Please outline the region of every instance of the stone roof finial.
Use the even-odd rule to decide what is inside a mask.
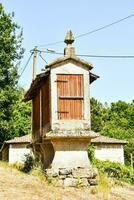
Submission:
[[[72,47],[72,43],[74,42],[74,38],[73,34],[71,30],[69,30],[66,34],[64,42],[68,45],[67,46],[64,50],[64,55],[67,56],[75,56],[75,49],[76,48]]]
[[[64,42],[68,45],[68,44],[72,44],[74,42],[74,38],[73,34],[71,30],[69,30],[66,34]]]

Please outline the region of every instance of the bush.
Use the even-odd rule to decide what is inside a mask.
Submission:
[[[29,173],[31,170],[36,169],[42,170],[43,169],[43,165],[42,164],[39,160],[40,159],[35,158],[34,156],[30,154],[26,154],[24,160],[23,167],[21,167],[21,171],[26,172],[24,173]]]
[[[88,156],[90,161],[93,162],[95,159],[95,145],[94,144],[90,144],[88,148]]]
[[[34,165],[34,157],[30,154],[26,154],[24,160],[23,168],[20,170],[26,173],[30,172],[32,169]]]
[[[131,168],[126,166],[119,163],[112,162],[108,161],[104,161],[94,160],[93,164],[97,167],[100,172],[105,173],[110,177],[115,178],[121,181],[123,181],[134,184],[134,172]]]

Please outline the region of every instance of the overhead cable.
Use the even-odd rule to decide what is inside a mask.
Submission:
[[[45,60],[46,65],[47,63],[47,61],[42,57],[41,52],[39,55],[44,62]]]
[[[25,70],[30,61],[31,58],[33,54],[33,53],[32,51],[23,69],[20,75],[19,74],[19,79],[21,77]]]
[[[134,55],[99,55],[85,54],[76,54],[76,56],[83,57],[87,57],[102,58],[125,58],[129,59],[130,58],[134,58]],[[51,54],[60,55],[64,55],[64,53],[58,52],[51,52],[38,50],[38,51]]]
[[[132,17],[134,17],[134,14],[130,14],[132,15],[129,15],[125,17],[111,23],[100,27],[100,28],[95,29],[91,31],[89,31],[85,33],[78,35],[75,37],[73,38],[75,39],[79,39],[77,38],[83,37],[90,34],[100,31],[114,25],[126,20]],[[56,41],[58,42],[47,43],[43,45],[38,45],[38,47],[50,46],[62,43],[65,41]]]
[[[123,21],[128,19],[129,18],[134,17],[134,14],[132,14],[128,16],[113,22],[109,24],[103,26],[99,28],[93,30],[86,33],[81,34],[75,37],[75,39],[88,35],[99,31],[107,28],[114,25],[119,23]]]

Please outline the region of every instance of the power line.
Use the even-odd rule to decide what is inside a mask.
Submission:
[[[130,58],[134,58],[134,55],[98,55],[84,54],[76,54],[76,56],[83,57],[87,57],[102,58],[121,58],[119,59],[123,58],[130,59]],[[44,53],[46,53],[58,55],[64,55],[64,53],[58,52],[52,52],[37,50]]]
[[[47,61],[42,57],[41,52],[39,55],[44,62],[45,60],[46,65],[47,63]]]
[[[33,52],[31,52],[31,54],[26,63],[20,75],[19,76],[19,80],[20,78],[24,72],[27,66],[28,65],[33,54]]]
[[[77,56],[84,57],[89,57],[102,58],[125,58],[129,59],[130,58],[134,58],[134,56],[130,55],[92,55],[84,54],[86,55],[82,54],[77,54]]]
[[[128,16],[118,20],[106,25],[99,28],[93,30],[86,33],[81,34],[75,37],[75,39],[85,36],[91,34],[95,32],[97,32],[101,30],[105,29],[109,27],[119,23],[132,17],[134,17],[134,14],[132,14]]]
[[[107,28],[114,25],[126,20],[132,17],[134,17],[134,14],[132,14],[130,15],[125,17],[111,23],[100,27],[100,28],[95,29],[91,31],[89,31],[87,32],[76,36],[75,39],[77,39],[84,36],[94,33]],[[57,44],[63,43],[65,41],[56,41],[58,42],[47,43],[43,45],[38,45],[39,47],[50,46]]]

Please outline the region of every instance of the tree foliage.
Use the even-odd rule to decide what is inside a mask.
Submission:
[[[20,109],[21,104],[23,103],[18,104],[19,99],[17,99],[21,96],[22,90],[17,87],[17,82],[19,77],[18,74],[18,66],[23,55],[24,50],[21,46],[22,40],[22,33],[18,25],[14,22],[13,18],[13,14],[7,14],[4,10],[2,4],[0,4],[0,145],[2,144],[4,140],[11,138],[15,135],[18,135],[19,126],[23,127],[22,126],[20,122],[20,125],[16,125],[16,123],[14,119],[19,122],[20,119],[16,119],[19,114],[14,110]],[[19,133],[21,134],[24,133],[24,130]],[[18,105],[18,109],[17,106],[15,109],[15,105]],[[21,115],[24,112],[21,110]],[[15,115],[16,112],[16,117]]]

